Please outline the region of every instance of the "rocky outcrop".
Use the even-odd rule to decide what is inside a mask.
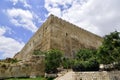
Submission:
[[[35,55],[31,56],[28,60],[24,61],[20,61],[16,63],[11,64],[9,63],[4,63],[0,64],[0,77],[1,79],[5,78],[16,77],[29,77],[36,76],[40,76],[44,75],[44,68],[45,70],[44,61],[44,55],[42,56],[36,56]]]

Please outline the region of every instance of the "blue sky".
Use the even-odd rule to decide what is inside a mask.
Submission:
[[[53,14],[78,26],[98,35],[103,36],[108,33],[116,30],[120,31],[120,0],[103,0],[105,1],[97,0],[0,0],[0,59],[2,59],[8,57],[13,57],[15,53],[16,53],[21,50],[26,43],[42,24],[47,18],[50,14]]]

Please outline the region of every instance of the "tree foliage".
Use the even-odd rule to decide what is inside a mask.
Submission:
[[[105,36],[103,42],[102,41],[102,46],[99,48],[97,54],[98,52],[98,58],[100,63],[105,64],[110,64],[111,63],[120,61],[120,32],[115,31],[115,32],[110,33],[110,34]]]
[[[86,49],[82,49],[78,51],[76,55],[73,67],[74,72],[75,71],[98,71],[99,69],[99,64],[96,58],[96,50]]]
[[[80,61],[76,60],[72,69],[74,70],[72,71],[98,71],[99,69],[99,64],[97,60],[93,59],[92,60],[86,61]]]
[[[71,69],[74,63],[74,59],[69,58],[65,58],[65,56],[62,60],[62,65],[64,69]]]
[[[56,73],[57,71],[57,69],[60,65],[62,61],[63,60],[61,60],[63,55],[61,51],[57,50],[53,49],[55,50],[51,50],[46,53],[45,64],[46,69],[44,70],[48,73]]]
[[[82,61],[86,61],[92,58],[96,58],[96,50],[88,49],[80,49],[77,53],[75,57],[76,59]]]

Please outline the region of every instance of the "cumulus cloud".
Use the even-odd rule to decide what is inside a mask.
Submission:
[[[0,32],[0,36],[2,36],[6,31],[6,29],[2,26],[1,25]]]
[[[68,21],[81,27],[85,29],[101,36],[102,36],[109,33],[109,32],[117,30],[120,31],[120,4],[119,6],[120,0],[103,0],[105,1],[97,0],[62,0],[58,1],[54,0],[45,0],[45,7],[48,11],[49,12],[48,16],[51,13]]]
[[[8,9],[5,11],[9,17],[11,22],[12,23],[16,26],[23,27],[23,28],[31,31],[34,32],[38,29],[35,24],[34,21],[33,21],[36,16],[36,15],[28,10],[19,9],[13,8],[12,9]]]
[[[64,8],[62,9],[67,9],[70,3],[71,5],[72,1],[73,0],[45,0],[45,8],[49,11],[49,15],[52,14],[57,15],[55,16],[61,17],[62,13],[61,8],[59,8],[60,6]]]
[[[30,8],[31,8],[31,4],[30,6],[27,2],[29,0],[10,0],[13,4],[14,5],[15,5],[20,2],[21,3],[25,6],[23,7]]]
[[[14,53],[16,53],[21,50],[21,49],[25,44],[23,42],[19,42],[12,38],[4,36],[4,34],[9,30],[5,27],[4,26],[0,27],[0,52],[4,54],[1,55],[1,58],[12,57],[16,54]],[[17,47],[16,48],[16,46],[17,46]]]
[[[0,30],[0,36],[5,34],[7,30],[8,35],[9,34],[13,34],[14,33],[15,35],[15,32],[10,28],[6,26],[0,26],[1,27]]]

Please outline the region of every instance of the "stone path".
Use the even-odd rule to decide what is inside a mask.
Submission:
[[[55,79],[53,80],[74,80],[73,76],[74,72],[73,71],[70,71],[66,72],[66,73],[62,75],[57,75],[60,76]]]

